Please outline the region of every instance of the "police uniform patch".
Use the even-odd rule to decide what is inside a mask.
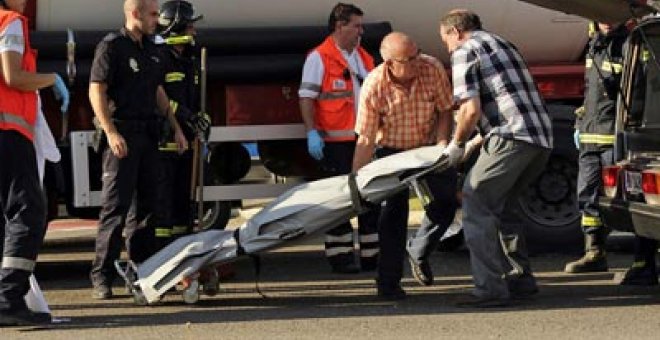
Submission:
[[[136,73],[140,71],[138,63],[134,58],[130,58],[129,61],[129,65],[133,71],[134,72]]]
[[[332,83],[332,89],[335,90],[346,90],[346,82],[342,79],[334,79]]]

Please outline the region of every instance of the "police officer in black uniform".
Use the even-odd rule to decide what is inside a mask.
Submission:
[[[211,124],[210,117],[205,113],[200,112],[199,65],[199,49],[195,43],[195,32],[194,23],[203,17],[196,14],[191,3],[180,0],[166,1],[161,7],[158,23],[158,31],[162,65],[165,77],[163,85],[165,91],[170,99],[170,105],[189,142],[197,135],[208,138]],[[192,152],[186,152],[180,156],[172,146],[174,132],[166,121],[161,138],[160,167],[157,204],[163,220],[156,230],[156,236],[159,246],[163,247],[176,238],[189,232],[193,217],[189,200],[192,165]]]
[[[122,231],[133,196],[136,200],[136,224],[126,224],[126,243],[129,259],[138,263],[148,258],[155,249],[154,228],[156,224],[154,192],[156,185],[160,111],[168,118],[174,129],[178,150],[183,151],[189,146],[171,111],[168,98],[160,85],[163,78],[160,56],[151,36],[155,31],[159,13],[158,0],[124,0],[125,26],[117,32],[108,34],[97,46],[91,71],[89,95],[92,106],[105,135],[105,141],[103,149],[102,208],[99,219],[99,228],[96,240],[96,254],[90,275],[94,289],[92,298],[105,299],[112,297],[111,285],[115,276],[114,261],[120,257]]]
[[[608,231],[603,224],[598,207],[598,198],[602,193],[601,171],[603,167],[612,165],[614,161],[613,150],[615,127],[616,102],[619,91],[624,54],[624,45],[629,33],[626,25],[609,23],[592,23],[590,27],[590,40],[587,53],[585,79],[586,85],[584,106],[576,110],[577,117],[575,139],[579,152],[578,196],[580,209],[582,210],[582,227],[585,234],[585,253],[583,257],[566,265],[565,271],[569,273],[599,272],[608,270],[605,247]],[[636,241],[637,247],[635,264],[628,272],[622,284],[640,284],[640,275],[647,276],[657,284],[657,276],[655,272],[655,241],[638,237]],[[648,265],[652,262],[653,275],[646,275]]]

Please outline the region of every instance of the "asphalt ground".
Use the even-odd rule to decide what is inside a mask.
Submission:
[[[70,240],[52,236],[59,228],[53,228],[38,264],[36,274],[55,317],[65,321],[48,327],[0,328],[0,339],[309,339],[623,339],[657,339],[660,332],[660,291],[658,287],[626,287],[617,285],[614,278],[630,264],[629,248],[630,238],[624,236],[612,243],[609,258],[611,270],[607,273],[572,275],[561,272],[565,263],[575,258],[575,254],[538,254],[531,259],[542,291],[533,299],[520,301],[510,307],[493,309],[467,309],[456,307],[454,303],[470,292],[471,282],[468,253],[464,250],[432,254],[432,262],[437,281],[433,286],[423,287],[417,284],[406,270],[403,286],[410,296],[401,302],[382,301],[375,296],[374,272],[351,275],[331,274],[324,258],[321,238],[312,238],[299,245],[288,247],[263,255],[259,286],[265,298],[256,293],[254,269],[250,260],[242,259],[234,263],[235,275],[223,281],[220,294],[204,298],[195,305],[186,305],[177,293],[167,295],[159,305],[137,307],[118,281],[114,289],[116,297],[106,301],[92,300],[88,273],[93,252],[88,230],[76,235],[69,229]],[[241,223],[241,218],[232,220],[232,228]],[[419,222],[411,218],[411,232]]]

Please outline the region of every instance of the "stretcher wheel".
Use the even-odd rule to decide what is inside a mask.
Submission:
[[[135,304],[139,306],[144,306],[148,305],[148,302],[145,296],[141,292],[136,290],[132,290],[133,299],[134,303]]]
[[[187,287],[181,292],[183,300],[186,304],[194,304],[198,302],[200,298],[199,285],[199,281],[195,279],[190,281]]]

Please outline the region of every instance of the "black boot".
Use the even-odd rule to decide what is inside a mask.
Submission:
[[[583,257],[575,261],[567,263],[565,267],[565,272],[570,273],[602,272],[607,272],[608,270],[605,247],[605,242],[607,234],[606,234],[604,230],[591,234],[585,234],[585,247],[586,251]]]
[[[354,256],[351,252],[350,254],[340,254],[328,257],[328,260],[332,269],[332,272],[336,273],[345,274],[354,274],[360,272],[360,268],[356,265]]]
[[[658,273],[655,259],[658,248],[658,243],[654,240],[638,236],[635,237],[635,260],[632,265],[623,275],[619,283],[621,285],[627,285],[650,286],[658,285]]]

